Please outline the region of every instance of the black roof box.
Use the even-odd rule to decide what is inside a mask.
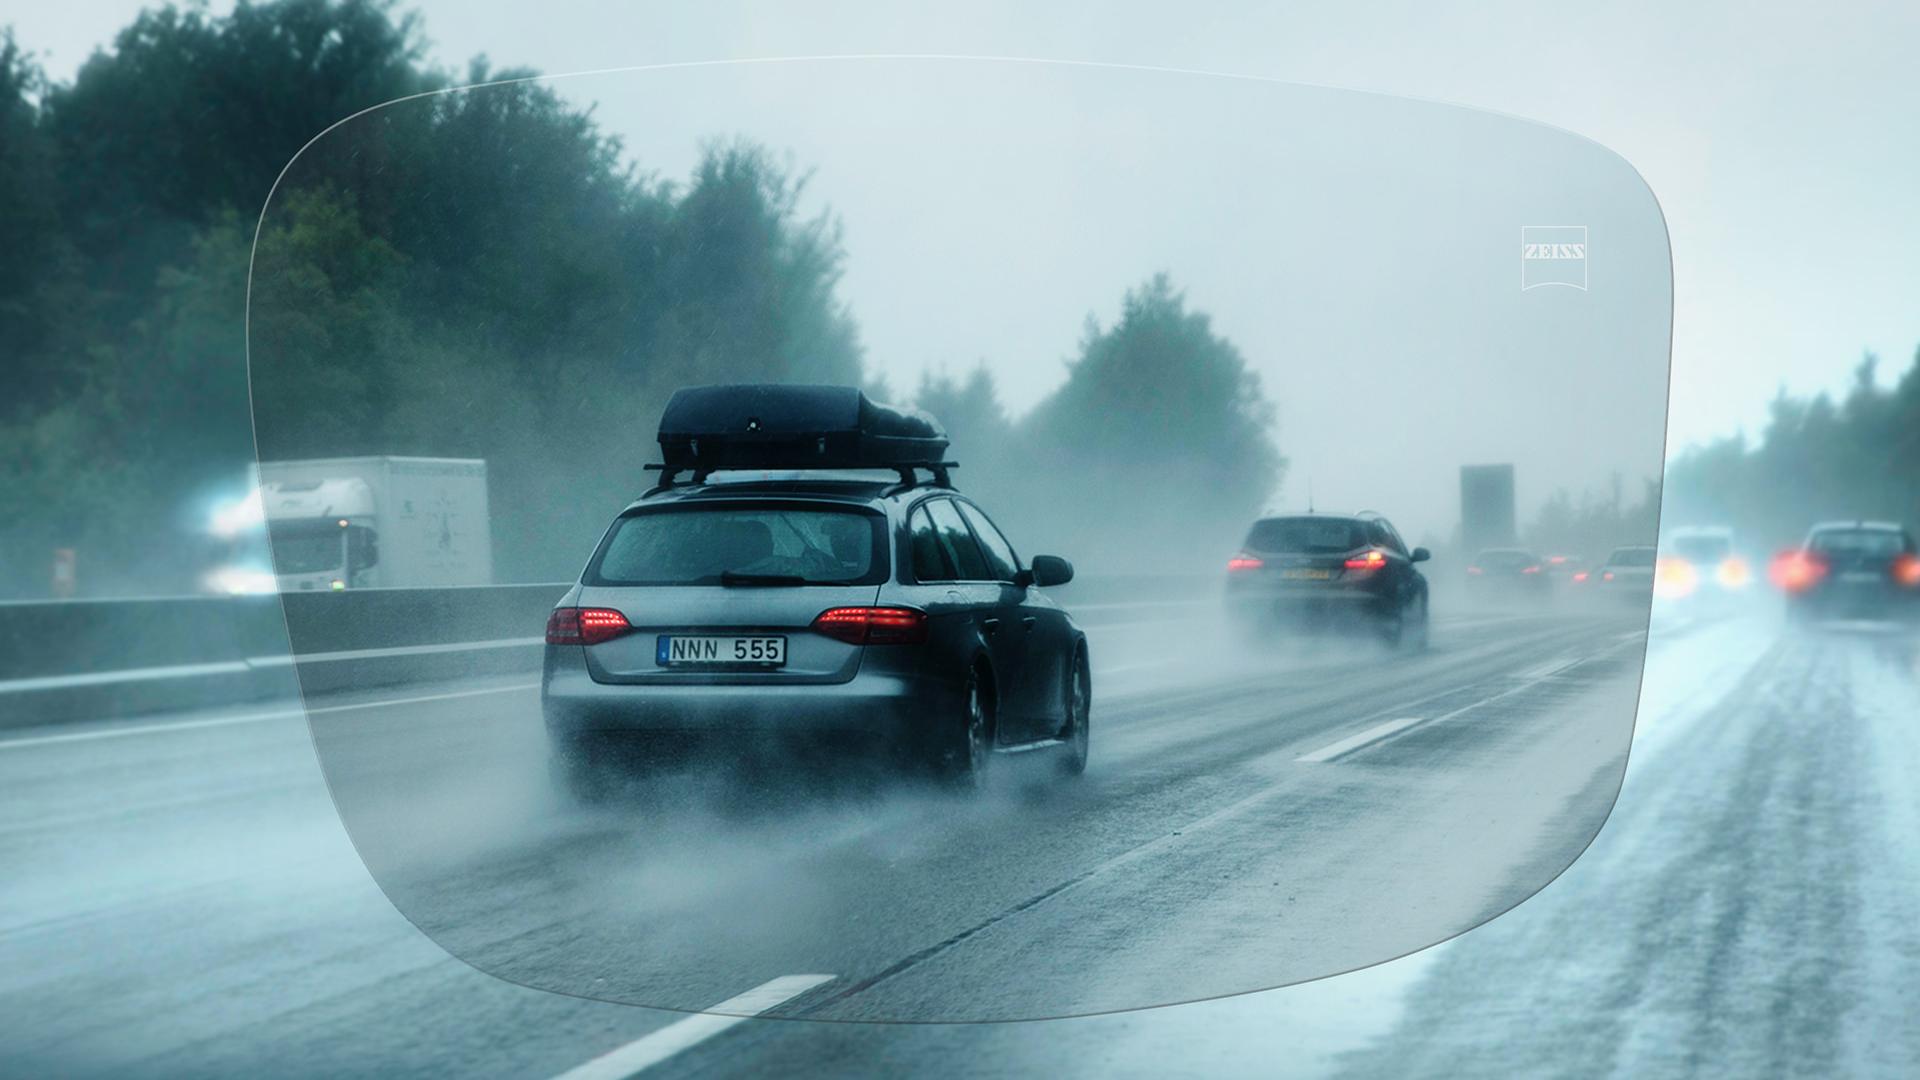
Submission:
[[[831,469],[924,467],[940,464],[949,441],[936,419],[919,410],[875,403],[856,387],[795,384],[740,384],[682,388],[671,397],[661,416],[658,437],[666,469],[704,472],[717,469]]]

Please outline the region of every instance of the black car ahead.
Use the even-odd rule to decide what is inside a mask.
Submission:
[[[1786,592],[1790,618],[1827,617],[1920,618],[1920,559],[1912,533],[1898,524],[1872,521],[1824,522],[1814,527],[1800,547],[1781,554],[1770,566],[1770,578]]]
[[[1519,548],[1493,548],[1480,551],[1465,571],[1468,594],[1485,599],[1512,598],[1544,599],[1552,592],[1553,580],[1547,569],[1549,564],[1531,551]]]
[[[690,750],[774,752],[853,744],[975,784],[999,752],[1048,749],[1068,775],[1083,771],[1089,750],[1090,680],[1086,636],[1047,592],[1073,577],[1067,560],[1039,555],[1026,564],[981,507],[949,484],[944,435],[930,417],[875,405],[851,387],[751,386],[683,389],[662,417],[663,482],[618,515],[549,620],[542,697],[557,778],[579,796],[601,792],[612,768],[676,757]],[[813,472],[876,466],[896,473],[893,479]],[[784,480],[733,472],[774,468],[809,470]]]
[[[1264,518],[1253,523],[1239,553],[1228,562],[1226,592],[1228,606],[1239,624],[1253,630],[1334,630],[1359,628],[1376,634],[1392,645],[1420,648],[1426,645],[1429,621],[1427,581],[1414,565],[1431,557],[1426,548],[1409,548],[1389,521],[1376,513],[1349,514],[1308,513]]]

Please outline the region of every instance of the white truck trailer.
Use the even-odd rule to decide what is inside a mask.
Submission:
[[[481,460],[383,456],[264,462],[258,466],[261,507],[270,538],[278,591],[342,590],[375,587],[436,587],[491,584],[492,574],[486,463]]]

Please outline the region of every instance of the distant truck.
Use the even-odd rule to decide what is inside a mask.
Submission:
[[[1461,471],[1461,550],[1471,552],[1516,546],[1517,540],[1515,504],[1514,467],[1510,464],[1462,466]]]
[[[259,463],[260,506],[270,538],[278,591],[342,590],[375,587],[435,587],[491,584],[492,573],[486,464],[483,460],[376,456]]]

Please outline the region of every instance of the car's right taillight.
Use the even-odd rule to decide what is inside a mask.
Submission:
[[[1795,549],[1780,553],[1769,565],[1769,578],[1776,586],[1790,593],[1799,593],[1810,589],[1826,576],[1828,569],[1827,561],[1817,553],[1803,549]]]
[[[1920,588],[1920,557],[1912,553],[1904,553],[1895,558],[1890,567],[1890,574],[1897,585],[1910,588]]]
[[[1264,564],[1263,560],[1251,554],[1243,552],[1228,559],[1227,568],[1229,572],[1240,572],[1260,569]]]
[[[547,644],[562,645],[594,645],[629,633],[633,629],[621,612],[613,609],[595,608],[561,607],[552,611],[547,622],[545,639]]]
[[[928,640],[927,613],[916,608],[875,606],[871,607],[835,607],[822,612],[812,623],[812,629],[826,636],[855,645],[917,644]]]
[[[1387,559],[1383,552],[1376,550],[1369,550],[1359,555],[1346,559],[1344,563],[1344,568],[1350,571],[1368,572],[1381,569],[1386,565]]]

